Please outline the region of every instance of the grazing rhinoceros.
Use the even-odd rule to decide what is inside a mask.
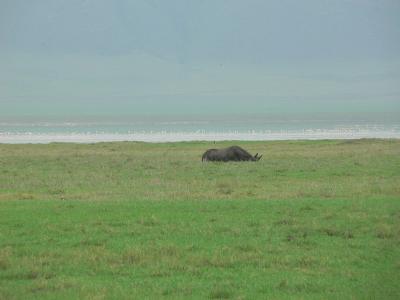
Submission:
[[[258,152],[255,156],[253,156],[239,146],[232,146],[227,148],[221,149],[210,149],[205,152],[202,157],[202,161],[225,161],[223,162],[230,161],[257,161],[261,159],[262,155],[258,156]]]

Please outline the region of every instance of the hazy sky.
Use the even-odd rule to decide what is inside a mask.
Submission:
[[[302,1],[232,0],[149,0],[145,1],[111,0],[40,0],[34,1],[0,0],[0,116],[12,115],[141,114],[233,113],[350,112],[400,112],[400,0],[306,0]]]

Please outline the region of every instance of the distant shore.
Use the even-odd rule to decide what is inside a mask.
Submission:
[[[123,141],[163,142],[198,141],[225,141],[230,140],[253,141],[295,140],[314,140],[337,139],[352,139],[371,138],[400,139],[400,131],[396,130],[356,130],[336,129],[328,130],[310,129],[310,130],[276,131],[260,131],[240,132],[236,131],[230,132],[205,132],[201,131],[191,132],[144,132],[122,133],[28,133],[14,133],[0,132],[0,143],[9,144],[27,144],[32,143],[43,144],[55,142],[89,143]]]

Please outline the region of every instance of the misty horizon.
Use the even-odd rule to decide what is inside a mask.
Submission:
[[[306,1],[299,3],[295,1],[211,1],[193,2],[177,1],[57,1],[44,0],[35,2],[17,1],[2,1],[0,12],[0,117],[23,116],[140,115],[243,114],[287,114],[350,113],[359,114],[400,112],[400,19],[400,3],[393,1],[376,2],[372,1]]]

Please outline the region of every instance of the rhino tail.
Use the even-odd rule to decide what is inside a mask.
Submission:
[[[207,152],[205,152],[202,156],[202,163],[205,159],[206,161],[206,158]]]

